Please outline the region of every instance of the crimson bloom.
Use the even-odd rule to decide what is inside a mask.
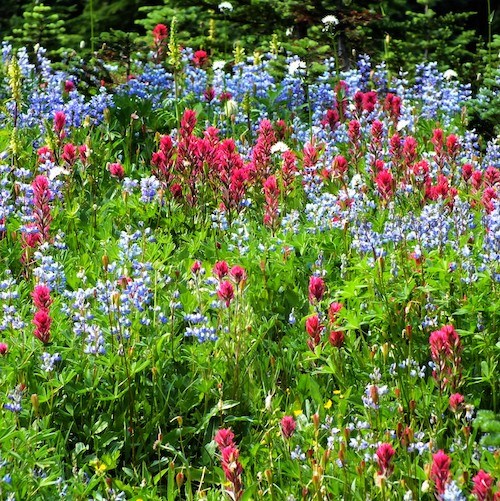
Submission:
[[[8,346],[7,344],[2,342],[1,344],[0,342],[0,355],[4,356],[5,355],[7,354],[8,350]]]
[[[63,149],[62,158],[67,164],[72,165],[73,165],[77,158],[77,150],[75,146],[71,143],[68,143],[64,145]]]
[[[217,292],[218,298],[225,302],[226,306],[228,308],[231,302],[234,297],[234,288],[231,282],[227,280],[220,284],[218,289]]]
[[[378,448],[376,452],[377,460],[379,468],[378,475],[382,476],[387,477],[393,472],[394,467],[391,463],[392,458],[395,454],[395,451],[391,444],[387,443],[382,443]]]
[[[37,309],[44,310],[48,310],[51,304],[52,304],[52,300],[50,296],[50,288],[46,286],[42,285],[37,285],[34,289],[31,294],[34,304]]]
[[[194,53],[192,60],[193,64],[198,67],[203,68],[208,62],[208,55],[206,51],[202,50],[199,50]]]
[[[222,428],[217,431],[214,440],[217,444],[220,450],[226,447],[234,444],[234,440],[235,436],[231,429],[227,428]]]
[[[212,270],[213,275],[215,275],[219,280],[219,281],[223,279],[224,277],[228,275],[229,271],[229,267],[226,261],[219,261],[217,262],[216,262]]]
[[[345,338],[343,331],[337,330],[333,331],[331,331],[329,337],[329,341],[331,345],[337,348],[341,348],[344,344]]]
[[[164,24],[158,23],[155,27],[152,32],[153,34],[155,43],[159,43],[165,39],[168,35],[168,29]]]
[[[474,476],[472,480],[474,484],[474,486],[471,492],[475,497],[479,501],[492,501],[493,499],[492,487],[493,483],[493,477],[488,473],[483,470],[479,470],[476,476]]]
[[[291,416],[284,416],[281,421],[281,430],[284,438],[287,439],[291,438],[296,428],[296,423],[293,417]]]
[[[464,396],[459,393],[454,393],[456,394],[452,394],[449,398],[449,404],[450,408],[453,412],[457,412],[464,402]]]
[[[325,285],[324,281],[321,277],[315,276],[311,276],[309,282],[309,299],[310,303],[319,302],[323,297],[325,290]]]
[[[108,169],[111,175],[112,176],[116,178],[122,180],[125,174],[125,172],[123,166],[119,163],[110,163]]]
[[[309,348],[313,351],[316,346],[320,344],[321,340],[321,335],[324,328],[319,319],[318,315],[312,315],[306,319],[305,327],[308,334],[310,338],[308,341]]]
[[[64,137],[63,131],[66,121],[66,116],[64,112],[62,111],[57,111],[54,116],[54,130],[59,137]]]
[[[237,285],[246,280],[247,276],[245,269],[241,266],[235,265],[230,269],[229,273],[230,277],[234,280]]]
[[[50,331],[52,319],[46,310],[41,309],[36,312],[33,319],[33,323],[36,328],[34,334],[41,342],[45,344],[49,343],[50,339]]]
[[[451,460],[449,456],[445,454],[443,450],[439,450],[438,452],[433,455],[433,461],[430,475],[431,479],[434,483],[436,491],[440,495],[444,494],[446,486],[451,476],[450,469],[451,464]]]
[[[339,311],[343,308],[343,304],[339,302],[332,302],[329,307],[328,312],[329,319],[332,323],[336,321],[336,316]]]

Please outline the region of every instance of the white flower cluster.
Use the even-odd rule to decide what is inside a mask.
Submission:
[[[327,32],[334,31],[335,27],[339,24],[339,21],[337,17],[333,15],[327,15],[322,19],[323,27],[323,32]]]
[[[233,11],[233,6],[230,2],[226,1],[222,1],[218,6],[219,9],[222,13],[231,12]]]
[[[289,75],[293,76],[298,73],[300,74],[304,72],[306,70],[306,66],[305,62],[300,60],[301,59],[296,58],[289,63],[288,70]]]

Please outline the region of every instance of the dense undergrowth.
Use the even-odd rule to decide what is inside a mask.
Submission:
[[[0,290],[0,374],[3,424],[0,428],[0,498],[5,499],[285,499],[498,499],[500,474],[499,365],[500,146],[497,140],[480,137],[468,121],[476,106],[488,107],[492,96],[486,91],[472,97],[470,88],[430,63],[417,66],[414,75],[389,75],[385,67],[361,56],[356,70],[340,71],[332,58],[315,73],[297,56],[238,55],[234,64],[210,60],[205,52],[179,48],[158,26],[153,53],[127,68],[127,80],[118,68],[107,68],[115,78],[102,87],[75,75],[53,70],[40,47],[34,60],[4,44],[0,182],[0,252],[2,259]]]

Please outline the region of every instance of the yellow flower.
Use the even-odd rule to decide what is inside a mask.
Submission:
[[[324,408],[327,410],[331,408],[333,403],[331,399],[330,399],[324,404]]]
[[[91,466],[95,469],[96,474],[101,475],[107,470],[107,465],[98,459],[95,459],[90,462],[90,466]]]
[[[293,412],[296,417],[302,414],[302,410],[301,409],[297,409],[293,411]]]

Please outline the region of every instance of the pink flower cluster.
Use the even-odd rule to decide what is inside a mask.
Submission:
[[[44,285],[36,285],[31,295],[35,306],[37,309],[33,319],[33,323],[35,326],[34,336],[44,344],[50,343],[50,332],[52,321],[49,310],[52,303],[52,299],[50,295],[50,288]]]
[[[165,189],[169,190],[173,197],[195,207],[200,195],[200,187],[207,186],[213,188],[213,192],[219,196],[221,207],[225,210],[240,211],[240,205],[249,183],[250,168],[244,164],[243,160],[236,150],[234,139],[219,139],[219,130],[211,126],[205,130],[202,138],[193,134],[197,123],[196,113],[192,110],[187,109],[182,117],[176,145],[171,136],[165,135],[160,138],[159,148],[151,157],[152,172],[160,181]]]
[[[326,286],[323,278],[314,275],[310,277],[308,291],[308,296],[310,304],[315,307],[316,313],[306,319],[306,331],[309,335],[308,346],[312,351],[321,343],[322,334],[326,327],[322,322],[320,318],[320,303],[324,296],[326,290]],[[332,302],[328,309],[328,318],[331,329],[329,336],[329,341],[331,345],[337,348],[342,348],[345,339],[343,331],[339,329],[338,322],[338,313],[343,307],[342,303],[336,302]]]
[[[378,475],[386,478],[391,475],[394,469],[394,465],[391,463],[392,459],[395,454],[395,451],[391,444],[387,443],[382,443],[378,448],[376,452],[377,461],[379,468],[377,473]]]
[[[234,298],[235,292],[234,285],[241,290],[246,282],[247,276],[245,269],[243,267],[236,265],[230,268],[226,261],[217,261],[212,270],[213,275],[216,277],[219,283],[217,290],[217,295],[219,299],[225,303],[226,307],[228,307]]]
[[[445,325],[440,329],[431,333],[429,340],[431,356],[435,365],[433,372],[433,376],[438,384],[441,392],[448,388],[453,391],[457,389],[461,383],[462,374],[461,361],[462,345],[459,336],[452,325]]]
[[[441,500],[452,477],[450,469],[451,465],[451,458],[442,450],[440,450],[433,455],[433,458],[430,474],[430,478],[433,483],[437,499]],[[494,478],[488,473],[483,470],[479,470],[477,474],[472,478],[473,486],[471,493],[477,501],[496,501],[500,500],[500,490],[493,494],[493,488]]]
[[[230,486],[227,491],[233,501],[238,501],[243,495],[243,489],[241,476],[243,472],[243,468],[239,460],[239,451],[234,441],[234,433],[229,429],[222,428],[218,430],[214,438],[221,455],[221,465],[225,475],[226,479],[230,484]]]

